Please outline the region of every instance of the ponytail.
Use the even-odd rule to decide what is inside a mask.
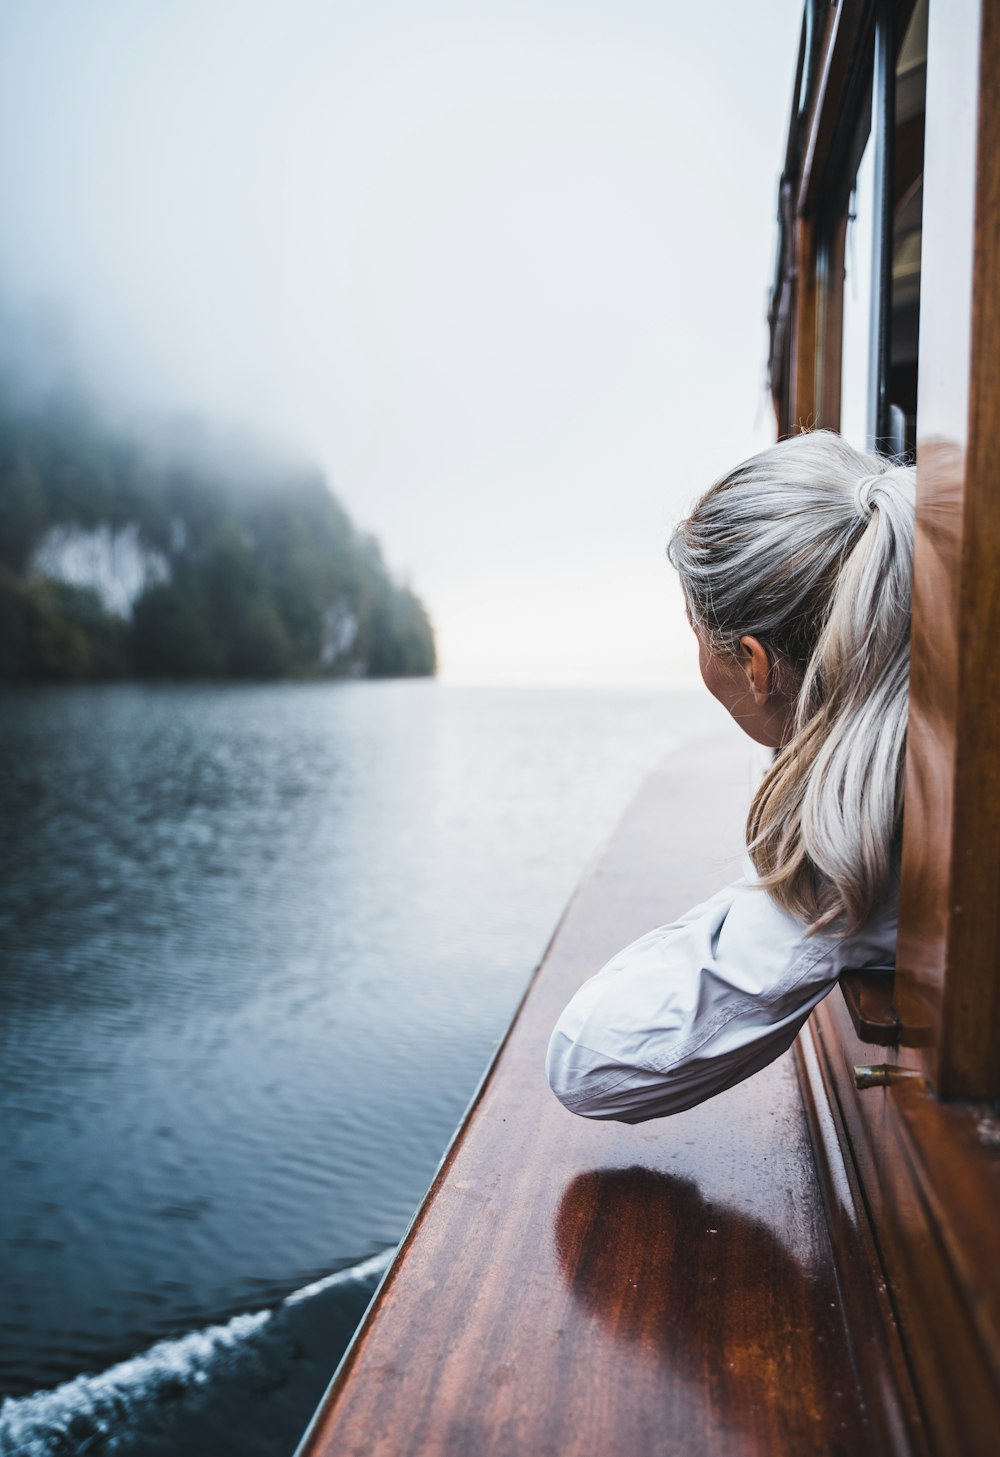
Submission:
[[[785,909],[808,924],[811,933],[829,929],[848,934],[864,924],[889,892],[901,815],[906,728],[915,497],[914,469],[856,450],[830,432],[817,431],[786,440],[748,461],[713,486],[675,531],[667,552],[679,572],[693,621],[715,652],[732,653],[746,633],[759,637],[779,668],[798,682],[793,729],[754,797],[747,821],[748,849],[762,884]]]

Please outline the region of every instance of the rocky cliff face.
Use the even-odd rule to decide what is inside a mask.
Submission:
[[[6,386],[0,363],[0,681],[146,678],[394,677],[434,674],[436,661],[432,626],[421,601],[389,572],[375,538],[358,529],[316,468],[278,460],[189,425],[145,438],[117,433],[77,400],[55,401],[43,411],[23,405]]]
[[[142,542],[137,525],[131,523],[119,528],[103,525],[90,529],[64,524],[51,526],[34,550],[30,563],[30,572],[76,587],[87,587],[96,592],[105,610],[119,617],[130,618],[136,601],[149,587],[171,581],[170,564],[165,556]]]

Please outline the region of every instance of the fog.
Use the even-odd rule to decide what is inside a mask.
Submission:
[[[444,677],[462,681],[654,684],[691,676],[694,660],[663,548],[672,521],[717,473],[774,437],[764,382],[766,293],[774,254],[776,197],[798,40],[800,0],[696,7],[674,3],[353,3],[92,0],[88,5],[7,0],[0,14],[0,292],[32,348],[31,376],[71,357],[77,379],[120,415],[142,420],[180,410],[246,431],[320,467],[356,522],[379,536],[389,562],[424,599],[435,625]]]

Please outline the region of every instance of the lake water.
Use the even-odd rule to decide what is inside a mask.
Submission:
[[[409,681],[384,684],[37,689],[0,697],[0,1180],[3,1208],[0,1242],[0,1453],[39,1457],[75,1452],[220,1457],[290,1453],[477,1085],[573,888],[648,770],[714,714],[696,695],[469,689]]]

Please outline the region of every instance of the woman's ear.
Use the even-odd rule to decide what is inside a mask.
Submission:
[[[741,661],[755,704],[762,707],[767,703],[771,695],[771,659],[759,639],[751,635],[745,635],[740,639]]]

